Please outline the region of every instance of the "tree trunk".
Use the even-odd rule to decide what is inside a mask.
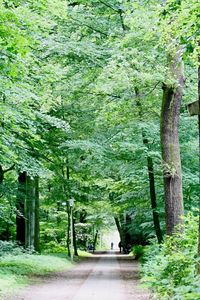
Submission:
[[[97,229],[94,237],[93,246],[93,254],[96,249],[97,240],[98,236],[98,231]]]
[[[71,256],[70,247],[70,210],[69,201],[67,204],[67,242],[66,240],[67,244],[68,255],[69,257]]]
[[[183,67],[182,62],[180,56],[177,51],[176,57],[172,60],[170,60],[171,72],[177,82],[176,84],[172,85],[163,84],[163,96],[161,114],[161,126],[160,130],[161,134],[161,145],[163,164],[164,190],[165,205],[166,219],[166,230],[168,235],[172,235],[175,230],[175,226],[182,223],[182,217],[184,213],[183,205],[182,186],[182,181],[181,166],[180,153],[178,129],[180,110],[183,91],[184,82],[183,71]]]
[[[37,176],[33,180],[30,176],[26,176],[26,194],[25,219],[25,244],[26,248],[30,248],[39,251],[39,181]]]
[[[25,246],[25,208],[26,190],[26,181],[27,173],[25,172],[23,172],[19,174],[18,179],[18,190],[16,202],[17,215],[16,216],[16,240],[19,245],[24,246]]]
[[[70,211],[69,200],[67,203],[67,221],[68,219],[67,228],[67,244],[68,254],[69,258],[71,256],[70,247]],[[70,175],[68,163],[68,158],[67,161],[67,168],[66,166],[67,172],[67,179],[69,183]]]
[[[33,189],[33,180],[29,177],[31,176],[27,176],[26,187],[26,215],[25,213],[26,219],[26,242],[25,244],[26,248],[34,249],[34,242],[35,224],[35,197]]]
[[[147,164],[149,180],[149,184],[150,196],[152,211],[154,228],[159,245],[162,241],[163,240],[162,233],[160,225],[159,213],[157,211],[157,206],[156,191],[155,186],[154,169],[153,160],[148,153],[147,160]],[[143,120],[141,102],[140,104],[139,98],[140,100],[140,96],[138,87],[135,87],[136,101],[136,103],[139,109],[139,117],[141,121]],[[146,137],[144,132],[142,132],[143,143],[147,148],[149,151],[149,143],[147,138]]]
[[[73,217],[73,240],[74,254],[76,256],[78,256],[77,246],[76,239],[76,234],[75,225],[75,221]]]
[[[198,96],[199,106],[198,123],[199,129],[198,127],[199,131],[199,225],[198,242],[198,254],[200,257],[200,54],[198,57],[199,66],[198,67]],[[198,272],[199,274],[200,272],[200,265],[199,263]],[[199,47],[200,45],[200,40],[199,42]]]
[[[121,244],[123,249],[123,252],[127,251],[126,250],[126,244],[125,237],[125,233],[121,225],[120,221],[118,217],[114,217],[115,221],[120,237]]]
[[[2,184],[3,183],[4,175],[3,169],[1,165],[0,166],[0,184]]]
[[[148,154],[147,159],[147,165],[148,169],[149,183],[150,195],[151,203],[153,218],[154,228],[156,233],[157,239],[159,244],[162,243],[163,239],[162,233],[160,225],[159,213],[157,211],[157,203],[155,185],[154,170],[153,161],[152,156],[151,158]],[[147,147],[148,149],[148,139],[143,135],[143,142]]]
[[[34,242],[34,247],[37,252],[40,252],[40,220],[39,202],[39,178],[37,175],[34,180],[35,190],[35,225]]]

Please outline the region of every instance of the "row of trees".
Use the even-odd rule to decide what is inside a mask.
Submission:
[[[172,234],[176,225],[180,223],[183,212],[182,187],[185,200],[185,209],[190,210],[198,205],[198,188],[197,128],[195,122],[189,119],[186,107],[181,106],[182,97],[185,104],[197,99],[198,21],[198,4],[195,0],[169,1],[163,5],[163,1],[107,1],[85,0],[71,1],[57,0],[33,1],[14,0],[12,1],[0,1],[0,39],[1,47],[0,58],[1,130],[0,153],[1,217],[0,239],[16,239],[21,244],[39,250],[39,217],[41,229],[41,244],[44,249],[52,240],[56,243],[66,243],[69,251],[70,215],[70,208],[67,200],[74,197],[76,201],[74,218],[76,237],[79,246],[87,247],[87,243],[96,242],[97,233],[103,225],[108,226],[110,222],[109,216],[113,215],[125,250],[127,244],[140,243],[147,243],[148,239],[155,236],[161,244],[165,230],[164,220],[166,216],[166,234]],[[180,142],[182,149],[183,174],[181,168],[178,129],[180,110],[181,112]],[[165,212],[163,202],[163,192],[165,200]],[[183,64],[185,64],[185,76],[183,72]],[[67,202],[66,210],[62,203]],[[160,143],[159,130],[161,134],[161,148]],[[164,190],[162,178],[164,173]]]

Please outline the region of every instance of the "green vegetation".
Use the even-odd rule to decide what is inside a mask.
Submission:
[[[54,272],[54,273],[66,270],[71,266],[71,262],[67,259],[67,253],[63,254],[59,255],[41,255],[25,252],[24,254],[21,249],[14,248],[13,251],[9,251],[10,255],[4,251],[4,255],[0,259],[0,298],[6,295],[9,295],[24,287],[32,282],[37,275],[44,276]]]
[[[183,233],[178,233],[175,235],[167,238],[161,247],[153,245],[148,247],[144,257],[145,263],[143,269],[144,277],[143,279],[156,295],[156,299],[171,300],[179,299],[190,300],[199,300],[199,291],[200,277],[196,271],[196,267],[199,260],[197,256],[197,229],[198,219],[191,214],[185,218],[185,229]]]
[[[135,257],[133,258],[137,260],[139,259],[143,259],[145,251],[145,247],[141,245],[135,245],[134,247],[133,245],[133,249],[132,247],[131,254]]]
[[[184,216],[190,211],[194,216],[199,206],[199,165],[198,122],[200,89],[199,46],[199,3],[195,0],[136,0],[132,1],[126,0],[0,0],[0,189],[0,241],[16,243],[20,248],[4,244],[4,254],[1,260],[5,270],[7,255],[14,251],[28,251],[36,253],[61,255],[73,251],[75,256],[89,248],[99,249],[103,232],[116,225],[119,234],[123,252],[127,254],[133,245],[136,257],[142,255],[143,246],[153,243],[158,255],[150,257],[146,269],[151,268],[148,264],[152,264],[152,274],[148,276],[159,285],[157,293],[166,298],[165,289],[169,284],[170,297],[188,299],[178,288],[188,276],[199,276],[200,234],[198,226],[193,228],[194,238],[184,236],[189,229],[182,230]],[[153,269],[160,254],[163,262],[176,265],[173,259],[184,265],[181,282],[169,282],[168,277]],[[184,257],[185,248],[178,243],[186,238],[188,251],[194,251]],[[192,105],[192,117],[188,115],[187,104],[197,101],[196,111]],[[21,262],[23,271],[19,268],[20,277],[26,272],[26,266]],[[72,235],[74,250],[70,248]],[[200,292],[192,290],[199,298]],[[14,272],[9,280],[14,280]],[[171,245],[173,239],[174,253]],[[170,255],[165,254],[169,249]]]

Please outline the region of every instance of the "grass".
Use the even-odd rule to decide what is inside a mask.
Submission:
[[[64,271],[72,266],[71,262],[67,259],[59,256],[53,255],[46,255],[24,254],[20,254],[15,256],[13,255],[6,255],[0,258],[0,299],[3,299],[4,295],[15,293],[19,289],[24,287],[31,282],[31,277],[39,275],[42,276],[50,274],[50,273]]]
[[[81,250],[78,250],[78,253],[79,257],[91,257],[92,255],[92,253]]]

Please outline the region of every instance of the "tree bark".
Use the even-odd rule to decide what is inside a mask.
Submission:
[[[26,223],[26,242],[25,244],[26,248],[34,249],[34,242],[35,224],[35,213],[34,215],[35,209],[35,197],[33,187],[33,179],[30,178],[30,176],[27,176],[26,187],[26,215],[25,213],[26,218],[25,221],[26,219],[25,225]]]
[[[170,59],[171,73],[176,82],[177,83],[173,85],[163,84],[163,96],[161,114],[161,123],[160,127],[161,139],[161,147],[163,163],[164,192],[165,203],[166,221],[166,230],[168,235],[172,235],[177,229],[177,225],[182,223],[182,217],[184,213],[183,205],[182,184],[181,164],[180,153],[178,129],[179,120],[181,103],[183,92],[184,81],[183,72],[183,66],[179,52],[178,51],[173,59]]]
[[[67,204],[67,242],[66,240],[67,244],[68,255],[69,257],[71,256],[70,247],[70,210],[69,201]]]
[[[67,228],[67,244],[68,254],[69,258],[71,256],[70,247],[70,210],[69,201],[67,201],[67,221],[68,219]],[[67,160],[67,168],[66,166],[67,172],[67,179],[69,183],[70,175],[68,162],[68,158]]]
[[[93,254],[96,249],[97,240],[98,236],[98,231],[97,229],[94,237],[93,246]]]
[[[199,139],[199,224],[198,241],[198,254],[200,257],[200,55],[199,53],[198,60],[199,64],[198,69],[198,94],[199,108],[198,121]],[[198,268],[198,273],[200,273],[200,262]],[[199,42],[199,47],[200,45],[200,40]]]
[[[39,181],[38,177],[33,178],[33,180],[30,176],[26,176],[26,195],[25,216],[25,247],[39,251],[39,199]]]
[[[18,180],[18,189],[16,203],[17,214],[16,217],[16,240],[19,245],[24,246],[25,246],[25,209],[26,189],[26,179],[27,175],[26,172],[21,172],[23,173],[19,173]]]
[[[35,226],[34,241],[34,245],[35,251],[40,252],[40,219],[39,202],[39,178],[37,175],[34,179],[35,191]]]
[[[73,240],[74,254],[76,256],[78,256],[77,246],[76,237],[75,222],[74,217],[73,220]]]
[[[162,243],[163,239],[162,233],[161,229],[160,224],[159,214],[157,210],[157,203],[155,185],[154,170],[153,161],[152,156],[151,158],[148,154],[147,159],[147,164],[149,180],[149,185],[150,193],[151,203],[153,218],[154,227],[157,239],[159,244]],[[145,137],[143,133],[143,142],[147,147],[148,149],[148,139],[146,138]]]
[[[154,228],[159,245],[163,240],[162,231],[161,231],[159,214],[157,210],[157,205],[156,190],[155,186],[154,167],[153,160],[148,153],[147,160],[147,164],[149,180],[149,184],[150,196],[151,204],[153,219]],[[142,109],[141,104],[139,100],[140,97],[139,90],[136,86],[135,88],[136,99],[136,103],[139,109],[139,114],[140,120],[143,120],[142,115]],[[143,143],[147,148],[149,151],[149,142],[146,136],[145,135],[144,130],[142,133]]]
[[[4,175],[3,169],[1,165],[0,166],[0,184],[2,184],[3,183]]]
[[[115,221],[120,237],[121,244],[123,249],[123,252],[127,251],[126,250],[126,244],[125,237],[125,233],[121,225],[120,221],[118,217],[114,217]]]

